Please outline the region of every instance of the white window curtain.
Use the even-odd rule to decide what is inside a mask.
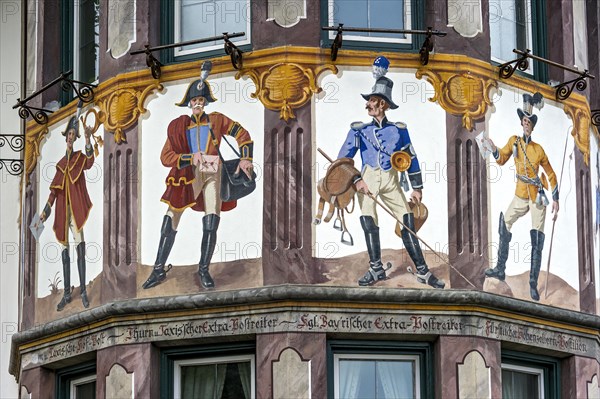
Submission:
[[[377,362],[377,375],[383,388],[383,394],[382,398],[387,399],[414,398],[413,369],[411,362],[385,361]]]

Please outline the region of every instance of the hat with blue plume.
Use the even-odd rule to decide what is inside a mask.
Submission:
[[[389,60],[383,56],[378,56],[373,63],[373,77],[376,79],[375,84],[372,88],[370,94],[361,94],[364,99],[368,101],[371,96],[376,96],[385,100],[389,105],[391,109],[396,109],[399,107],[392,101],[392,95],[393,81],[390,79],[384,76],[387,72],[390,64]]]

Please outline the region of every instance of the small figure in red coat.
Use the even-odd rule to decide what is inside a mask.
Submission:
[[[221,211],[227,211],[236,207],[236,201],[222,202],[220,195],[221,168],[217,149],[225,135],[233,137],[237,141],[241,154],[239,168],[250,178],[252,174],[253,143],[249,133],[240,124],[217,112],[206,114],[203,107],[216,100],[206,79],[212,67],[211,62],[203,62],[201,78],[191,83],[178,106],[191,108],[193,115],[183,115],[170,122],[167,131],[167,139],[163,147],[160,159],[165,167],[171,168],[166,180],[166,190],[161,199],[169,206],[163,220],[157,256],[152,273],[143,285],[144,290],[153,287],[161,283],[166,277],[165,265],[174,242],[181,216],[187,207],[199,212],[204,212],[200,259],[198,272],[201,284],[206,289],[213,288],[215,284],[209,272],[209,267],[215,248]]]
[[[88,218],[92,205],[87,189],[84,171],[90,169],[94,163],[94,151],[90,141],[92,128],[84,127],[85,144],[85,153],[73,150],[73,143],[80,137],[78,120],[76,116],[70,119],[66,129],[62,134],[65,138],[67,147],[65,156],[57,163],[55,175],[50,186],[50,194],[45,207],[39,219],[43,222],[51,215],[51,207],[55,204],[55,212],[53,229],[57,239],[63,248],[62,253],[62,258],[64,282],[64,294],[57,306],[57,311],[61,311],[71,300],[70,265],[68,234],[68,229],[71,230],[76,247],[81,299],[84,307],[88,309],[89,305],[86,290],[86,281],[85,244],[83,228]]]

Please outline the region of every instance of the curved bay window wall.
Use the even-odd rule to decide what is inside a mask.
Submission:
[[[79,106],[67,97],[45,125],[27,122],[23,206],[23,308],[20,332],[13,337],[11,370],[27,392],[92,390],[97,397],[505,397],[592,397],[598,390],[598,258],[597,231],[598,131],[589,118],[597,100],[594,90],[578,91],[560,101],[548,80],[569,79],[569,73],[536,61],[504,80],[497,65],[517,58],[514,48],[567,64],[571,53],[595,66],[592,46],[598,35],[584,38],[559,24],[582,11],[564,4],[551,16],[549,3],[541,0],[439,1],[407,0],[129,1],[117,4],[85,0],[39,3],[38,81],[45,82],[53,55],[78,81],[96,83],[93,102]],[[233,65],[222,40],[152,53],[162,64],[160,78],[154,78],[143,55],[128,54],[143,48],[220,35],[224,32],[246,32],[231,42],[242,52],[243,63]],[[341,23],[346,27],[439,30],[447,34],[430,38],[429,62],[423,65],[420,52],[426,36],[345,32],[336,59],[330,48],[338,33],[321,30]],[[585,27],[595,26],[598,7],[586,2]],[[64,22],[52,35],[44,18],[55,12]],[[61,46],[53,54],[48,43],[59,35]]]

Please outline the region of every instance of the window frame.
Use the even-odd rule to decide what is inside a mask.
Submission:
[[[533,54],[546,59],[547,51],[547,36],[546,15],[546,0],[525,0],[527,12],[526,21],[527,26],[526,33],[528,43],[527,47],[531,50]],[[525,71],[516,70],[515,72],[521,76],[528,77],[543,83],[546,83],[548,79],[548,65],[544,63],[529,59],[529,68]],[[490,61],[492,65],[497,66],[515,59],[520,58],[516,53],[512,59],[506,60],[502,60],[496,57],[492,53],[491,34],[490,36]],[[491,15],[489,8],[487,13]],[[491,18],[488,24],[491,24]],[[524,51],[527,49],[519,49]],[[488,28],[491,31],[490,25]]]
[[[540,371],[541,378],[540,387],[541,399],[560,399],[561,395],[561,386],[560,382],[561,376],[560,360],[552,357],[527,353],[513,351],[503,350],[501,356],[501,370],[520,371],[534,374],[535,371]]]
[[[71,79],[81,81],[79,67],[79,54],[77,46],[79,45],[79,11],[80,2],[77,0],[61,0],[60,4],[61,10],[61,33],[60,37],[61,43],[60,61],[61,71],[65,72],[72,69]],[[60,100],[62,107],[74,99],[72,91],[60,91]],[[98,47],[97,59],[98,63],[98,78],[90,84],[98,84],[100,73],[100,52]]]
[[[343,49],[382,51],[413,52],[418,52],[424,40],[424,36],[407,34],[405,39],[394,39],[377,37],[359,36],[352,36],[347,34],[343,36]],[[405,0],[405,9],[410,10],[410,28],[405,29],[423,30],[425,23],[425,0]],[[332,10],[334,0],[323,0],[321,3],[321,20],[328,26],[332,26],[333,15]],[[321,36],[321,47],[326,48],[331,47],[337,32],[329,31],[322,31]]]
[[[226,55],[224,48],[224,44],[220,43],[205,50],[198,49],[188,50],[184,50],[178,55],[174,48],[161,50],[159,54],[160,61],[164,64],[169,64],[216,57]],[[178,42],[175,33],[179,27],[176,20],[176,4],[181,2],[179,0],[175,1],[171,0],[160,0],[160,45],[166,45]],[[251,0],[246,0],[248,5],[249,15],[246,25],[246,35],[247,39],[240,42],[232,41],[241,51],[246,52],[252,50],[252,23],[253,9]]]
[[[166,348],[161,351],[160,358],[160,398],[175,399],[175,380],[176,374],[175,370],[176,364],[180,365],[185,363],[194,364],[214,364],[208,360],[215,359],[219,359],[247,358],[252,357],[251,366],[251,385],[253,390],[251,398],[256,398],[256,351],[254,342],[250,343],[238,343],[220,344],[201,346],[191,346],[170,348]]]
[[[434,395],[434,376],[435,372],[433,360],[433,354],[432,345],[428,342],[382,341],[328,340],[327,345],[327,349],[328,397],[334,397],[339,388],[339,373],[336,377],[336,358],[360,358],[372,360],[394,357],[398,359],[415,359],[417,363],[415,369],[415,387],[417,393],[416,398],[432,398]]]
[[[69,399],[74,397],[72,389],[74,388],[73,383],[85,381],[86,382],[97,381],[96,361],[94,360],[57,370],[55,377],[56,382],[55,393],[55,397],[59,399]]]
[[[91,375],[83,376],[79,378],[75,379],[69,381],[70,391],[70,398],[75,399],[77,399],[76,392],[76,388],[81,385],[92,382],[97,382],[97,374],[93,374]]]
[[[235,363],[250,362],[251,388],[252,393],[250,398],[254,399],[256,390],[255,382],[256,380],[256,360],[255,355],[246,355],[219,356],[215,357],[198,357],[178,360],[174,361],[173,395],[175,399],[180,399],[178,392],[180,392],[181,386],[181,367],[184,366],[209,365],[213,365]]]

